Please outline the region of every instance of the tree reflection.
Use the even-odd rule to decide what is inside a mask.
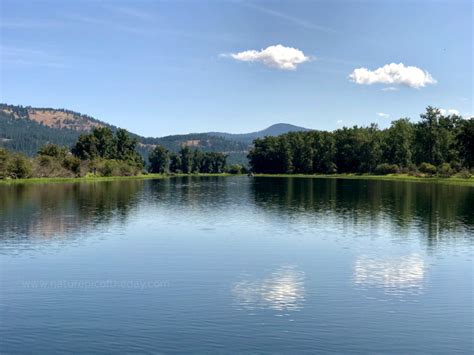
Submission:
[[[46,239],[62,237],[69,237],[71,233],[106,224],[112,220],[119,222],[124,220],[129,212],[136,205],[139,191],[143,190],[143,181],[132,180],[125,182],[115,181],[92,183],[94,182],[80,183],[56,184],[39,185],[33,184],[6,186],[0,187],[0,225],[2,229],[0,235],[4,240],[12,234],[16,236],[21,235],[28,238],[37,238]]]
[[[434,245],[442,238],[470,237],[474,229],[474,215],[472,207],[474,203],[474,190],[470,187],[439,184],[390,181],[335,179],[289,178],[255,178],[251,184],[251,190],[256,205],[269,213],[276,214],[279,218],[288,220],[305,212],[312,215],[315,223],[328,213],[355,224],[363,222],[370,222],[385,219],[396,225],[399,231],[408,230],[414,227],[419,229],[424,234],[429,245]]]

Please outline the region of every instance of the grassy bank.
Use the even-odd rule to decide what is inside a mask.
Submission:
[[[89,176],[72,178],[58,177],[54,177],[15,179],[8,179],[0,180],[0,185],[19,184],[30,184],[53,183],[85,182],[101,182],[106,181],[129,180],[163,179],[167,178],[182,177],[191,177],[195,176],[204,177],[209,176],[227,176],[230,174],[220,174],[144,174],[132,176],[121,176],[99,177]]]
[[[339,179],[374,180],[401,181],[427,183],[434,183],[469,186],[474,186],[474,176],[468,179],[456,177],[440,178],[442,177],[418,177],[405,174],[374,175],[362,174],[333,174],[329,175],[319,174],[314,175],[308,174],[255,174],[254,177],[290,178]],[[13,179],[0,180],[0,185],[17,184],[65,183],[74,182],[99,182],[106,181],[129,180],[162,179],[178,177],[196,177],[237,176],[232,174],[220,173],[222,174],[145,174],[133,176],[122,176],[100,177],[89,176],[74,178],[65,178],[61,177],[55,178],[47,178],[49,177],[39,178]]]
[[[376,180],[399,181],[417,182],[426,183],[435,183],[459,185],[470,186],[474,186],[474,176],[468,179],[456,177],[450,177],[446,178],[438,177],[421,177],[411,176],[407,174],[372,175],[364,174],[333,174],[329,175],[319,174],[314,175],[298,174],[256,174],[255,177],[281,177],[304,178],[316,178],[346,179],[369,180]]]

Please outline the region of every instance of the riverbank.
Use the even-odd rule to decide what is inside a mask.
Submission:
[[[330,174],[332,175],[318,174],[314,175],[310,174],[255,174],[254,177],[274,177],[297,178],[313,178],[318,179],[322,178],[327,179],[327,178],[334,179],[346,179],[369,180],[401,181],[413,182],[432,183],[450,184],[453,185],[474,186],[474,177],[469,178],[449,177],[445,178],[439,177],[418,177],[405,174],[372,175],[364,174]]]
[[[86,182],[102,182],[107,181],[130,180],[164,179],[168,178],[179,177],[190,177],[197,176],[201,177],[220,176],[229,176],[230,174],[223,173],[221,174],[203,174],[144,174],[132,176],[124,176],[96,177],[92,176],[78,177],[69,177],[71,178],[63,177],[53,177],[35,178],[13,179],[6,179],[0,180],[0,185],[17,184],[29,184],[52,183]]]
[[[374,175],[342,174],[333,174],[329,175],[319,174],[314,175],[308,174],[254,174],[255,178],[263,177],[280,178],[302,178],[325,179],[346,179],[369,180],[396,181],[418,182],[425,183],[433,183],[468,186],[474,186],[474,176],[468,179],[456,177],[440,178],[442,177],[417,177],[404,174]],[[69,178],[60,177],[54,178],[50,178],[46,177],[42,178],[10,179],[0,180],[0,185],[17,184],[63,183],[78,182],[100,182],[107,181],[130,180],[164,179],[178,177],[210,177],[241,176],[244,174],[237,175],[233,174],[222,173],[220,174],[145,174],[133,176],[124,176],[96,177],[92,176]]]

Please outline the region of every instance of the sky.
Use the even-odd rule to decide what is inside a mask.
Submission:
[[[239,133],[260,130],[274,123],[284,122],[314,129],[333,130],[344,126],[376,124],[385,128],[394,119],[409,117],[415,122],[428,104],[467,117],[473,114],[473,5],[471,1],[452,0],[446,1],[297,1],[241,1],[237,0],[201,1],[133,1],[51,0],[47,1],[1,0],[0,28],[0,101],[4,103],[68,109],[77,111],[145,136],[157,136],[212,131]]]

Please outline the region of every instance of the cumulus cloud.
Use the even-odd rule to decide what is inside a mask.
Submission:
[[[460,115],[460,111],[455,109],[444,109],[440,108],[439,110],[440,112],[443,116],[450,115]]]
[[[249,50],[241,52],[228,54],[223,56],[229,56],[235,60],[247,62],[260,62],[270,67],[285,70],[295,70],[299,64],[309,61],[310,57],[306,56],[301,50],[290,47],[286,47],[280,44],[278,44],[259,50]]]
[[[402,63],[397,64],[395,63],[391,63],[372,71],[366,68],[356,68],[349,76],[350,80],[358,84],[370,85],[378,83],[391,85],[395,84],[408,86],[414,88],[419,88],[424,87],[429,84],[435,84],[436,80],[432,77],[430,73],[424,70],[414,66],[406,66]]]
[[[389,114],[381,112],[377,112],[379,113],[375,113],[380,117],[385,118],[389,118],[390,116]]]

